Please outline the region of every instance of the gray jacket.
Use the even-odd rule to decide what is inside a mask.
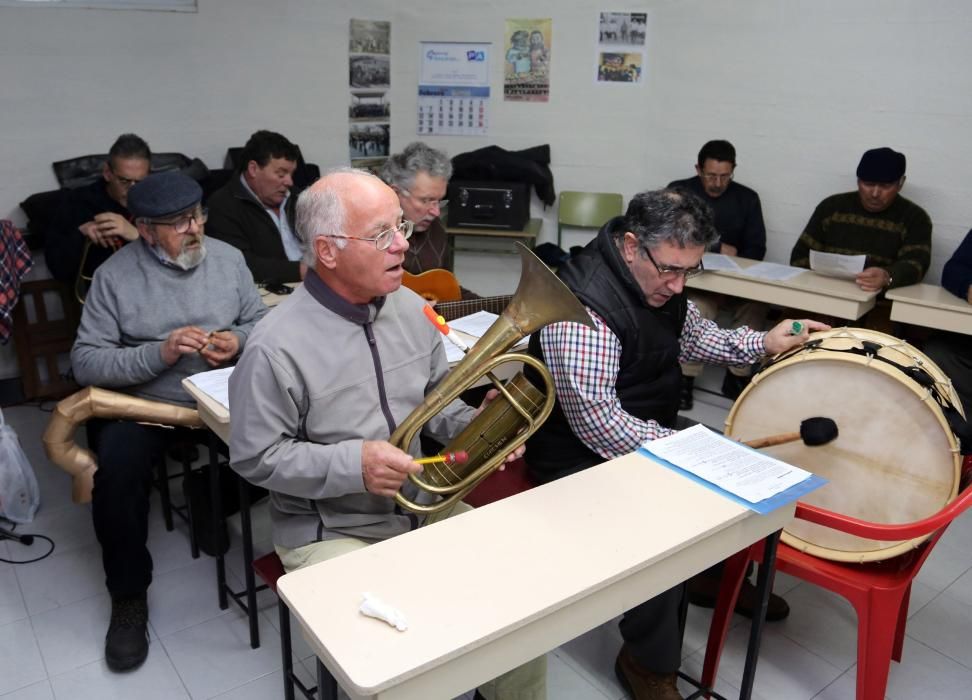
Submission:
[[[206,257],[196,268],[186,271],[164,266],[141,239],[123,247],[98,268],[86,300],[71,358],[75,378],[79,384],[119,390],[147,399],[195,406],[194,402],[181,385],[182,378],[212,369],[199,354],[183,355],[171,368],[162,360],[161,348],[171,331],[182,326],[195,325],[207,331],[232,330],[238,337],[241,351],[256,322],[267,312],[240,251],[222,242],[205,238]]]
[[[343,300],[310,270],[303,286],[275,308],[257,328],[229,381],[231,424],[230,454],[233,468],[247,480],[270,490],[275,544],[292,549],[322,539],[353,537],[369,541],[383,540],[416,527],[418,517],[397,508],[394,499],[367,494],[362,478],[361,449],[364,440],[385,440],[449,370],[439,333],[422,315],[424,300],[405,287],[371,304],[355,305]],[[474,409],[457,400],[425,425],[425,433],[445,443],[472,419]],[[408,450],[412,455],[420,455],[417,436]]]

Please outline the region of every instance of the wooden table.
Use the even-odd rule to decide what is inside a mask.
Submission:
[[[527,248],[532,249],[539,235],[543,221],[539,218],[530,218],[523,230],[494,229],[478,227],[446,227],[448,241],[446,262],[448,269],[454,269],[454,254],[457,249],[468,252],[480,252],[497,253],[496,249],[463,246],[457,247],[456,242],[460,239],[476,238],[509,239],[522,242]]]
[[[724,294],[784,307],[788,307],[850,320],[857,320],[874,307],[878,292],[863,292],[854,281],[822,276],[808,270],[786,281],[770,280],[746,276],[736,272],[707,270],[702,274],[687,280],[686,287],[690,289]],[[744,269],[760,261],[736,257],[732,259]]]
[[[890,320],[936,329],[972,335],[972,305],[939,286],[926,284],[918,284],[887,291],[886,298],[892,301]]]
[[[762,517],[640,455],[632,454],[470,512],[286,575],[278,580],[278,591],[300,622],[315,653],[352,698],[415,700],[454,697],[611,619],[746,546],[781,529],[793,517],[793,504]],[[403,611],[410,627],[404,634],[357,611],[365,590]]]

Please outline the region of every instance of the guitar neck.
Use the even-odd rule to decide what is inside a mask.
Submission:
[[[513,295],[503,295],[450,302],[440,302],[435,305],[435,311],[449,321],[481,311],[485,311],[499,315],[503,312],[511,299]]]

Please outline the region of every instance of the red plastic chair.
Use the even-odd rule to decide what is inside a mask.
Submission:
[[[885,694],[891,659],[901,660],[912,581],[949,524],[972,505],[972,488],[966,487],[957,498],[933,516],[907,524],[885,525],[868,522],[808,505],[797,503],[796,517],[854,535],[885,541],[907,540],[928,535],[932,535],[913,551],[886,561],[863,564],[835,562],[807,554],[781,542],[777,552],[776,569],[820,586],[843,596],[853,605],[858,615],[857,700],[883,700]],[[732,614],[748,562],[762,560],[762,541],[736,554],[727,561],[710,629],[701,681],[703,687],[713,687]],[[964,471],[967,478],[972,467],[972,456],[967,456]]]

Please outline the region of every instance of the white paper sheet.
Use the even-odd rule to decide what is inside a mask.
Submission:
[[[205,393],[229,410],[228,395],[228,380],[234,368],[228,367],[200,373],[191,376],[187,379]]]
[[[666,438],[645,442],[643,449],[711,483],[752,503],[757,503],[811,477],[809,472],[758,452],[714,432],[699,424]]]
[[[709,252],[704,254],[703,259],[703,266],[706,271],[740,271],[740,267],[734,259],[728,256],[722,254]]]
[[[746,268],[740,268],[739,273],[746,276],[769,280],[780,281],[785,281],[804,273],[805,269],[774,263],[764,261]]]
[[[452,320],[448,322],[449,327],[477,338],[482,337],[488,329],[498,318],[497,314],[484,311],[480,311],[473,314]]]
[[[463,358],[465,353],[447,337],[443,335],[441,335],[443,345],[445,349],[448,362],[451,363],[457,362]]]
[[[852,280],[863,270],[866,263],[866,255],[843,255],[810,250],[809,257],[811,270],[821,275]]]

